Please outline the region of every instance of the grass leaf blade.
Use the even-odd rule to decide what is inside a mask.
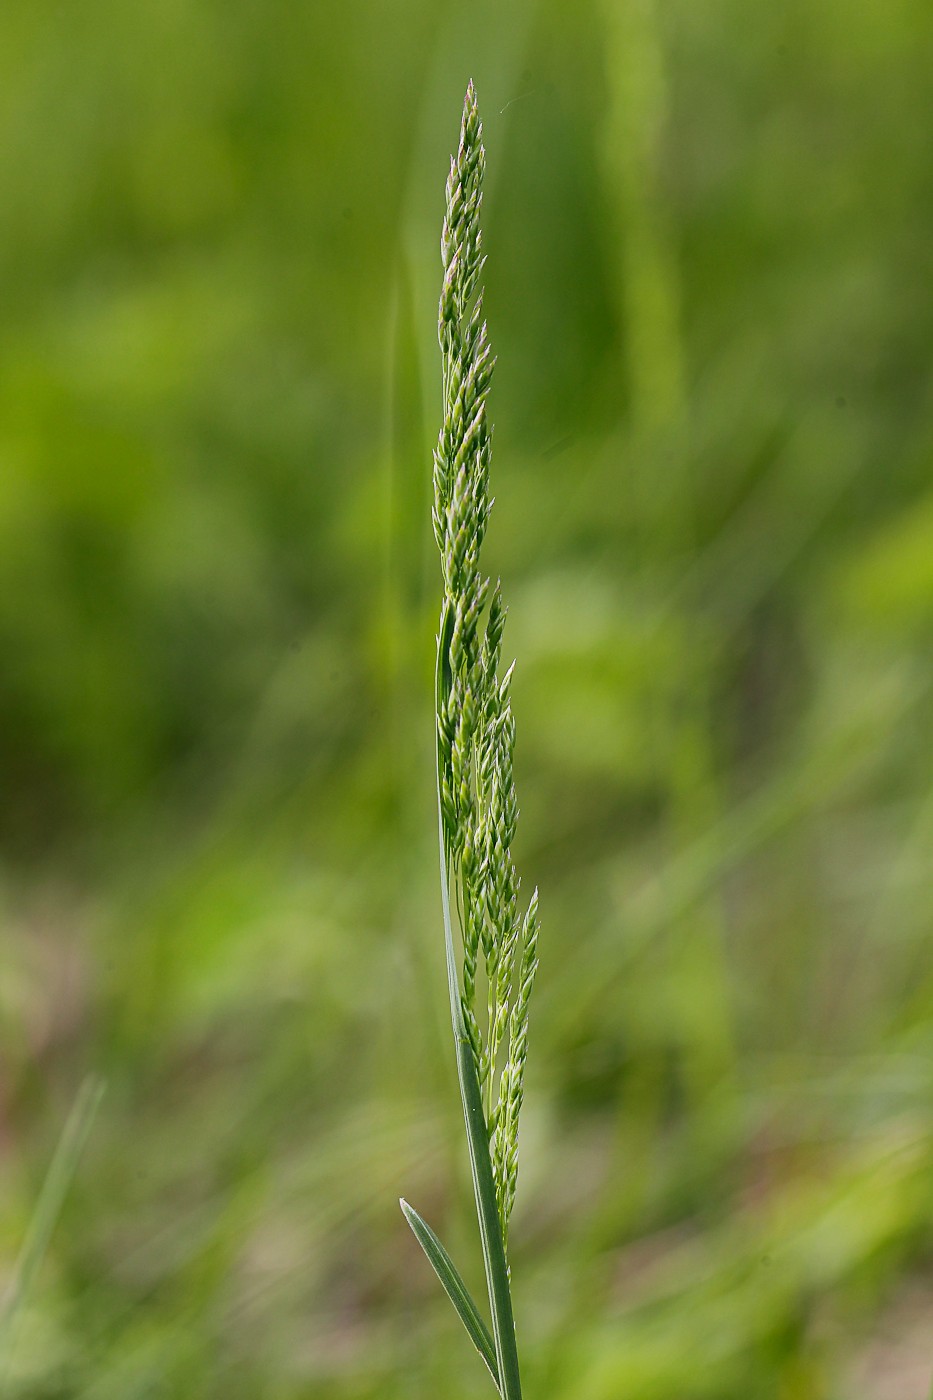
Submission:
[[[494,1340],[469,1291],[444,1246],[431,1228],[406,1200],[400,1199],[400,1205],[404,1215],[475,1346],[484,1361],[497,1388],[499,1384]]]
[[[63,1130],[47,1173],[16,1264],[12,1283],[0,1315],[0,1380],[6,1367],[12,1330],[16,1317],[29,1294],[43,1259],[103,1093],[103,1082],[92,1075],[83,1082]]]

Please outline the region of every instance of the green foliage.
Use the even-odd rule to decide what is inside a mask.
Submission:
[[[539,882],[546,924],[522,1117],[521,1184],[508,1239],[526,1394],[556,1400],[923,1400],[930,1376],[933,761],[930,754],[931,462],[933,12],[926,0],[597,4],[294,4],[13,0],[0,6],[0,791],[0,1289],[8,1284],[77,1086],[95,1069],[109,1086],[17,1325],[9,1393],[21,1400],[169,1395],[222,1400],[469,1400],[490,1386],[393,1202],[404,1190],[442,1236],[474,1297],[482,1292],[438,959],[430,676],[437,593],[429,471],[436,430],[438,181],[468,74],[482,92],[487,147],[485,308],[494,333],[495,517],[484,546],[487,573],[507,579],[521,818],[513,856]]]

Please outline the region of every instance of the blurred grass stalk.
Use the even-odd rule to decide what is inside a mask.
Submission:
[[[8,1294],[0,1312],[0,1385],[4,1382],[8,1373],[16,1320],[30,1294],[74,1175],[104,1091],[104,1082],[96,1076],[88,1076],[81,1085],[50,1164],[16,1264]]]
[[[664,56],[654,0],[634,0],[630,3],[602,0],[608,104],[604,137],[604,159],[611,190],[615,192],[621,260],[617,281],[627,333],[627,355],[632,417],[640,428],[664,427],[681,416],[685,402],[685,366],[680,324],[680,288],[672,237],[657,184],[657,171],[668,103]]]
[[[690,555],[697,548],[696,493],[687,433],[690,410],[682,319],[682,294],[673,226],[662,186],[665,130],[670,118],[667,66],[657,0],[601,0],[608,102],[603,137],[603,166],[614,212],[620,258],[615,278],[619,323],[624,326],[630,420],[641,449],[635,456],[653,464],[638,493],[642,519],[642,560],[648,562],[659,541],[648,536],[648,520],[656,532],[658,515],[645,493],[658,491],[656,464],[658,442],[664,455],[667,479],[664,545],[672,560]],[[721,823],[722,807],[710,726],[712,669],[710,658],[687,647],[681,659],[674,714],[667,713],[671,697],[662,691],[650,713],[648,735],[659,772],[670,771],[669,815],[671,840],[676,850],[687,848]],[[669,941],[669,956],[703,984],[706,1013],[701,1036],[694,1038],[687,1061],[694,1106],[735,1073],[734,1035],[723,946],[724,922],[718,897],[711,892],[680,925],[680,937]],[[631,1175],[633,1146],[629,1138],[621,1147]],[[647,1100],[660,1104],[654,1083],[646,1086]],[[644,1126],[649,1137],[657,1126],[649,1115]],[[675,759],[668,757],[673,738]]]

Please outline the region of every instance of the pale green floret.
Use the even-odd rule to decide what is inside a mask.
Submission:
[[[472,83],[465,101],[458,153],[451,163],[441,247],[444,276],[439,306],[439,340],[443,361],[444,418],[434,455],[434,532],[441,558],[444,592],[439,633],[437,724],[440,798],[446,851],[462,934],[462,1009],[484,1103],[500,1224],[505,1241],[517,1177],[518,1129],[527,1045],[528,1007],[537,966],[537,891],[523,918],[518,909],[519,881],[510,853],[519,814],[513,778],[515,724],[509,699],[511,668],[500,681],[498,674],[506,612],[498,582],[492,590],[480,571],[480,554],[492,505],[488,492],[492,432],[487,416],[487,396],[494,366],[482,313],[480,216],[485,155]],[[486,1008],[483,1026],[477,1016],[477,975],[481,965],[485,976]]]

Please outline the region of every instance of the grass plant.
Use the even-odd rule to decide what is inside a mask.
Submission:
[[[419,656],[440,615],[428,466],[441,419],[434,319],[447,155],[456,150],[468,52],[485,126],[485,305],[497,363],[488,402],[495,428],[485,573],[504,576],[522,816],[513,850],[527,887],[541,883],[543,967],[533,995],[518,1191],[507,1239],[523,1389],[556,1400],[928,1400],[933,1362],[933,879],[933,298],[933,180],[933,8],[928,3],[787,5],[529,4],[463,10],[430,2],[228,6],[87,0],[66,7],[0,4],[3,330],[0,411],[0,1309],[16,1278],[32,1279],[12,1323],[6,1399],[462,1400],[495,1393],[395,1208],[403,1193],[424,1213],[470,1284],[498,1367],[451,1070],[432,824],[416,772],[432,725]],[[109,1087],[38,1268],[37,1202],[84,1064]],[[475,1016],[486,1029],[486,959],[478,952]]]
[[[492,505],[489,489],[492,432],[487,413],[487,396],[494,364],[483,318],[481,208],[485,156],[475,91],[471,81],[465,97],[458,150],[450,165],[441,246],[443,273],[438,329],[442,357],[444,415],[434,456],[434,533],[441,560],[443,587],[436,655],[436,767],[441,895],[451,1020],[492,1321],[491,1333],[443,1244],[407,1201],[400,1202],[405,1215],[504,1400],[519,1400],[521,1389],[506,1245],[518,1174],[518,1130],[527,1050],[529,1006],[537,968],[538,890],[521,912],[518,879],[511,852],[518,815],[513,773],[515,726],[510,699],[511,667],[499,678],[506,611],[500,589],[481,574],[481,551]]]

